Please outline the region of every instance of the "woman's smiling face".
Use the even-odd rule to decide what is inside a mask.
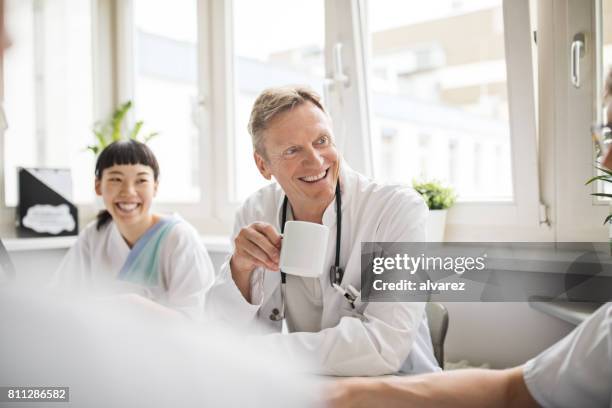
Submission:
[[[133,226],[150,221],[150,210],[153,199],[157,191],[158,183],[155,179],[153,169],[148,166],[138,164],[134,165],[114,165],[103,170],[101,179],[96,179],[95,185],[96,193],[102,197],[106,208],[116,223],[126,226]]]

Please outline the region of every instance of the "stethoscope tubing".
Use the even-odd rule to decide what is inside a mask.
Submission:
[[[337,181],[335,190],[336,210],[337,217],[336,224],[336,241],[334,266],[330,269],[330,283],[337,291],[341,284],[344,274],[344,270],[339,266],[340,262],[341,234],[342,220],[340,183]],[[281,270],[281,309],[274,308],[269,318],[274,321],[279,321],[284,320],[286,289],[286,273]],[[281,228],[281,234],[283,234],[287,218],[288,198],[285,194],[282,207]],[[344,291],[343,296],[345,296],[353,308],[355,299],[350,293],[347,297],[348,292]]]

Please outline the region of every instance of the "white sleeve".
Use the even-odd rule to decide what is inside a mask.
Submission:
[[[424,304],[417,302],[401,308],[395,303],[372,303],[366,308],[362,319],[355,317],[343,317],[336,326],[313,333],[304,332],[285,334],[277,333],[264,336],[253,337],[249,340],[257,346],[282,355],[298,364],[305,360],[313,363],[315,373],[325,375],[348,376],[374,376],[398,373],[407,357],[415,340],[418,328],[424,314]]]
[[[171,231],[161,259],[165,259],[163,271],[167,287],[167,306],[184,314],[198,322],[203,318],[205,297],[213,282],[214,276],[214,269],[207,251],[195,229],[185,222],[180,222]]]
[[[251,339],[262,347],[270,347],[271,351],[284,352],[288,358],[300,361],[305,358],[314,362],[317,373],[327,375],[356,376],[368,375],[373,376],[397,373],[413,348],[424,316],[425,303],[417,302],[373,302],[366,305],[361,317],[344,316],[336,326],[314,333],[271,334],[264,339]],[[401,195],[389,202],[377,233],[371,240],[382,242],[421,242],[425,240],[425,226],[428,210],[421,198]]]
[[[73,246],[69,249],[51,280],[51,287],[79,287],[84,285],[88,275],[91,273],[89,266],[91,255],[87,234],[87,229],[81,233]]]
[[[260,308],[263,301],[263,288],[262,286],[264,273],[262,268],[258,268],[254,270],[251,276],[251,294],[253,303],[249,303],[244,297],[233,280],[230,267],[230,260],[234,250],[233,241],[240,229],[247,225],[244,206],[237,212],[234,224],[234,231],[232,237],[232,253],[227,258],[216,274],[214,283],[208,295],[206,306],[206,313],[207,317],[213,320],[218,320],[235,328],[242,329],[246,328],[256,321],[257,317],[257,313]]]
[[[530,393],[542,407],[610,407],[612,391],[612,304],[607,303],[567,336],[539,355],[526,363],[523,369],[524,380]]]

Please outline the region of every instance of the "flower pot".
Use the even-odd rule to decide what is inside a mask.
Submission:
[[[429,213],[426,232],[427,232],[427,242],[443,242],[444,240],[445,227],[447,211],[446,209],[444,210],[430,210]]]

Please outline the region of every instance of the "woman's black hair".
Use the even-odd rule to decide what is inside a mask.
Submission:
[[[159,176],[159,165],[155,156],[149,147],[143,143],[135,140],[130,139],[128,140],[122,140],[114,142],[107,146],[100,154],[97,159],[95,169],[95,178],[100,181],[104,170],[115,165],[134,165],[138,164],[151,167],[153,171],[155,181],[157,181]],[[98,231],[113,218],[107,210],[103,210],[98,213],[96,227]]]

